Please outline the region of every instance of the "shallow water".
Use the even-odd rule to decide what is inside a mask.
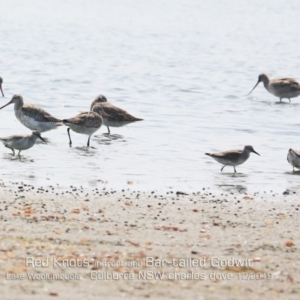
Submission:
[[[86,148],[87,137],[71,132],[74,148],[69,148],[66,127],[42,134],[51,141],[46,145],[40,143],[24,153],[21,160],[11,158],[10,149],[0,148],[1,169],[0,176],[3,181],[22,181],[37,184],[52,184],[144,189],[164,189],[173,188],[194,191],[209,187],[213,190],[279,191],[300,189],[300,172],[293,173],[286,159],[288,148],[300,149],[300,98],[292,98],[292,104],[281,104],[260,84],[250,96],[246,96],[256,83],[258,75],[264,71],[272,77],[300,77],[300,43],[296,29],[298,24],[298,1],[225,1],[129,1],[52,1],[48,3],[31,0],[25,2],[12,0],[1,3],[0,35],[1,47],[0,68],[5,96],[0,102],[4,104],[16,93],[22,94],[25,101],[39,105],[58,118],[68,118],[88,109],[93,98],[100,93],[105,95],[110,102],[145,120],[122,128],[111,128],[112,135],[108,136],[105,126],[91,139],[91,149]],[[237,174],[228,166],[220,173],[221,166],[203,153],[242,147],[250,143],[261,156],[252,155],[246,163],[237,167]],[[29,131],[14,116],[13,107],[9,106],[0,111],[0,136]]]

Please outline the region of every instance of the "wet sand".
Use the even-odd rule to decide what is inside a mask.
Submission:
[[[9,187],[3,184],[0,194],[1,246],[0,253],[1,299],[105,299],[242,299],[299,299],[300,295],[299,196],[295,194],[276,195],[236,193],[213,194],[205,190],[194,194],[186,194],[175,190],[162,194],[155,191],[141,192],[131,190],[121,191],[72,187],[65,189],[58,187],[39,188],[22,184],[15,184]]]

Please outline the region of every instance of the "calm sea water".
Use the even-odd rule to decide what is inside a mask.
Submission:
[[[253,88],[259,74],[264,72],[273,77],[300,77],[300,41],[297,31],[299,23],[299,1],[272,1],[181,1],[177,0],[145,1],[132,0],[88,1],[79,0],[65,1],[11,0],[1,2],[0,35],[0,74],[4,80],[5,98],[0,99],[1,104],[8,102],[14,93],[22,94],[25,101],[39,105],[58,118],[68,118],[88,109],[93,98],[100,93],[105,95],[110,102],[145,120],[122,128],[111,128],[112,135],[107,136],[105,126],[91,140],[92,149],[86,149],[87,136],[72,133],[73,148],[69,148],[66,127],[42,134],[50,140],[48,145],[39,144],[24,153],[21,160],[13,160],[8,149],[0,148],[0,177],[4,182],[21,181],[36,184],[84,185],[94,187],[131,188],[144,190],[173,188],[188,191],[196,191],[206,187],[216,190],[280,191],[300,189],[300,172],[294,174],[286,159],[288,148],[300,149],[300,97],[292,100],[292,104],[278,104],[278,100],[259,85],[250,97],[244,96]],[[237,167],[238,172],[235,176],[229,166],[220,172],[221,165],[203,154],[242,147],[250,143],[261,156],[252,155],[244,165]],[[14,116],[12,105],[0,111],[0,136],[29,132]]]

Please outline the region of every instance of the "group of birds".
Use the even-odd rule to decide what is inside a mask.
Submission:
[[[4,145],[12,150],[14,156],[15,150],[19,150],[19,157],[21,151],[31,148],[35,143],[38,138],[45,142],[41,135],[41,132],[49,131],[62,125],[66,125],[69,138],[69,145],[72,146],[70,130],[79,133],[88,135],[87,147],[90,147],[90,137],[104,124],[108,130],[108,135],[110,132],[110,127],[120,127],[136,121],[142,121],[143,119],[134,117],[124,110],[113,105],[108,102],[105,96],[101,95],[97,96],[90,106],[90,111],[81,113],[71,118],[61,120],[52,116],[43,109],[33,104],[28,103],[24,103],[22,95],[14,95],[8,103],[0,108],[1,109],[13,103],[16,117],[23,125],[32,130],[32,134],[23,134],[0,138]],[[262,82],[267,91],[280,99],[280,103],[284,98],[289,99],[300,96],[300,85],[294,78],[287,78],[271,79],[265,74],[260,74],[257,82],[249,94]],[[249,157],[251,152],[259,155],[252,146],[247,145],[242,149],[237,149],[216,153],[204,153],[223,165],[221,172],[227,166],[233,166],[236,173],[236,166],[244,163]],[[287,159],[292,166],[300,169],[300,151],[289,149]],[[3,80],[0,76],[0,90],[4,98],[4,93],[2,87]]]
[[[136,121],[142,121],[143,119],[134,117],[126,111],[107,102],[107,98],[102,95],[97,96],[95,100],[91,103],[90,111],[81,113],[71,118],[62,120],[53,116],[40,107],[30,103],[24,103],[22,95],[14,95],[10,101],[0,108],[1,109],[11,104],[14,104],[15,117],[26,127],[33,131],[31,134],[19,134],[0,138],[0,140],[6,147],[11,149],[15,156],[15,150],[19,150],[18,156],[20,157],[20,151],[32,148],[38,138],[45,142],[40,133],[51,130],[63,125],[66,125],[69,138],[69,145],[72,146],[72,142],[70,133],[70,129],[78,133],[88,135],[87,147],[90,147],[90,137],[104,124],[108,130],[108,135],[110,132],[110,127],[120,127]],[[3,80],[0,76],[0,88],[3,98],[4,94],[2,87]]]
[[[284,99],[289,99],[289,103],[291,98],[299,97],[300,93],[300,84],[293,78],[287,78],[271,79],[265,74],[260,74],[257,82],[253,88],[248,95],[250,95],[260,82],[263,82],[264,86],[267,91],[280,99],[280,103]],[[251,145],[247,145],[242,149],[238,149],[230,150],[218,153],[204,153],[211,157],[224,166],[221,169],[222,172],[225,166],[233,166],[235,173],[236,171],[236,166],[244,163],[249,157],[251,152],[258,154]],[[289,149],[287,157],[288,162],[293,166],[293,171],[295,170],[294,168],[300,169],[300,151]]]

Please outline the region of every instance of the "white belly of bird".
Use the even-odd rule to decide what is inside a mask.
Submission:
[[[275,88],[275,86],[271,84],[270,86],[269,84],[268,90],[270,93],[277,97],[284,98],[292,98],[296,97],[300,95],[300,91],[291,91],[285,90],[285,92],[279,88]]]
[[[241,158],[234,162],[230,160],[221,158],[213,157],[213,158],[221,164],[229,166],[236,166],[244,163],[248,158],[245,159],[241,157]]]
[[[39,132],[43,132],[48,131],[57,127],[56,123],[52,122],[44,122],[38,121],[32,117],[28,117],[30,116],[16,114],[16,116],[21,123],[28,128],[32,130],[38,130]]]
[[[269,85],[267,90],[272,94],[277,97],[284,97],[280,91],[280,90],[275,89],[275,88],[272,84],[270,85]]]
[[[72,124],[68,124],[67,126],[69,127],[75,132],[82,134],[91,135],[95,133],[100,127],[96,127],[96,128],[94,127],[90,128],[92,127],[86,128],[88,127],[79,126]]]

